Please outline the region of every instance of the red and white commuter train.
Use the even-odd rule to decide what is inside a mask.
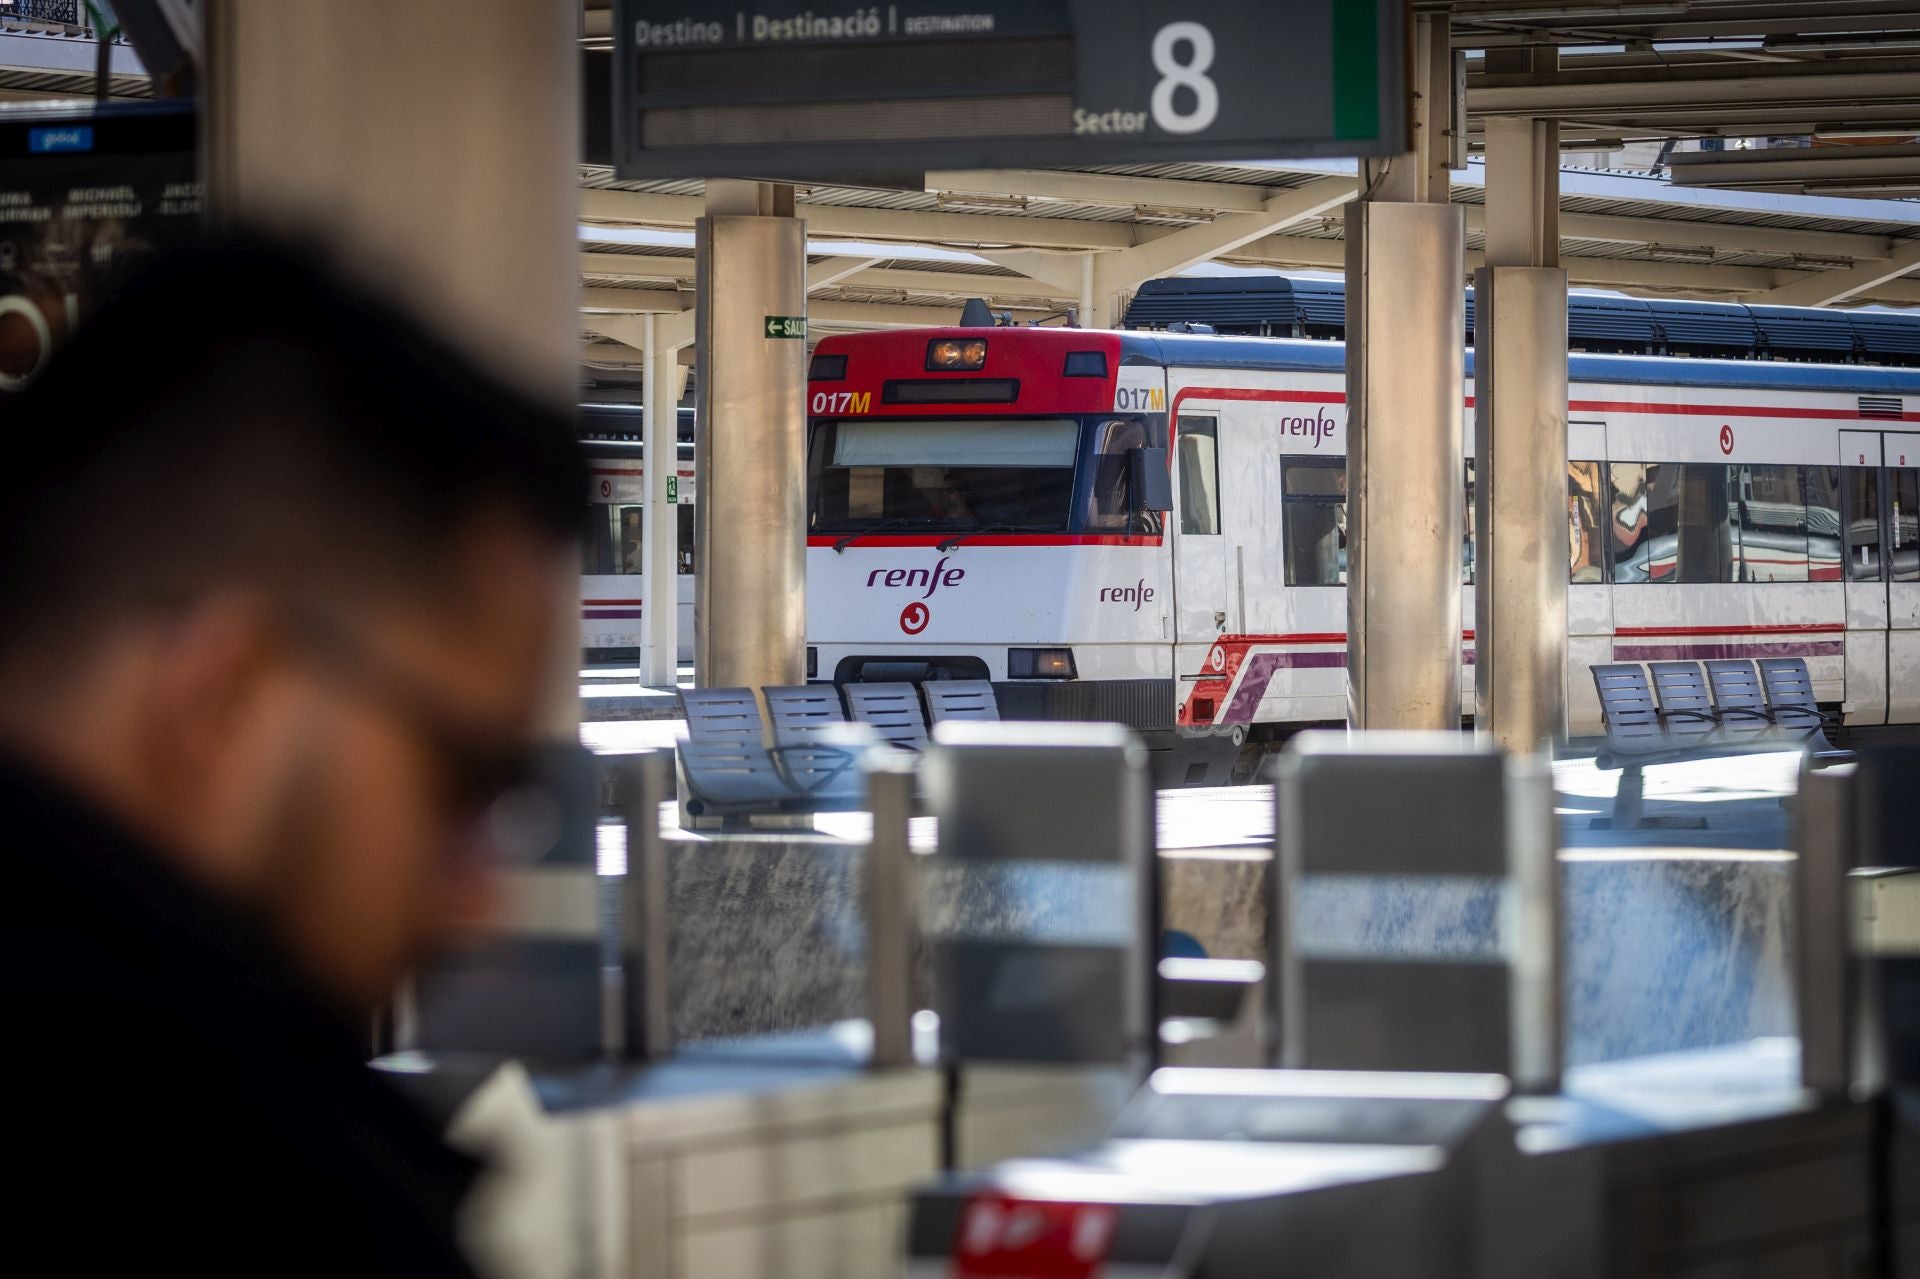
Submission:
[[[828,337],[816,349],[809,380],[808,632],[810,669],[821,680],[991,678],[1010,714],[1121,720],[1202,758],[1345,715],[1345,349],[1337,342],[1039,328],[953,328]],[[1794,655],[1806,657],[1820,696],[1861,726],[1920,721],[1920,372],[1896,368],[1575,354],[1570,363],[1568,511],[1570,732],[1600,731],[1589,665],[1618,660]],[[1175,509],[1166,517],[1136,509],[1131,493],[1137,450],[1171,450]],[[1463,607],[1462,716],[1472,713],[1472,544]],[[1461,485],[1471,536],[1471,460]]]

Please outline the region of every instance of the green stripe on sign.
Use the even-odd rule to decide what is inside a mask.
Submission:
[[[1334,131],[1335,137],[1365,139],[1380,135],[1378,0],[1332,0],[1332,52]]]

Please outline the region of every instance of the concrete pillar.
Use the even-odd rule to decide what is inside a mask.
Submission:
[[[713,181],[708,183],[707,214],[696,223],[698,409],[695,458],[699,484],[696,525],[702,560],[696,588],[695,681],[702,687],[800,683],[805,680],[804,331],[780,330],[780,317],[805,317],[806,228],[793,214],[793,190],[785,185]]]
[[[1475,425],[1477,568],[1476,585],[1476,728],[1515,752],[1537,750],[1565,737],[1567,579],[1567,274],[1558,267],[1558,126],[1552,121],[1495,117],[1487,121],[1486,265],[1476,272],[1476,392]],[[1527,70],[1544,70],[1541,59],[1555,60],[1553,50],[1504,52],[1527,57]]]
[[[677,423],[680,382],[676,352],[664,340],[654,314],[643,316],[643,448],[646,477],[643,510],[643,625],[640,650],[640,681],[647,686],[671,689],[677,684],[678,626],[677,508],[668,498],[668,480],[678,472]]]
[[[1463,429],[1464,214],[1450,203],[1446,174],[1453,66],[1445,16],[1420,16],[1414,24],[1414,152],[1365,165],[1363,197],[1347,207],[1349,724],[1355,728],[1452,729],[1460,722]]]
[[[570,416],[576,400],[579,374],[578,247],[579,56],[577,11],[510,0],[425,0],[381,9],[378,22],[334,0],[205,0],[203,153],[210,209],[216,219],[285,228],[331,250],[339,261]],[[578,641],[555,663],[549,727],[556,738],[575,739],[578,716]],[[577,586],[568,592],[568,628],[578,633]]]

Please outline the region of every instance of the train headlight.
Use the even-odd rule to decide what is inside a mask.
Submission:
[[[988,343],[983,339],[939,339],[929,342],[925,367],[930,371],[977,371],[983,367]]]
[[[1071,648],[1010,648],[1008,652],[1007,669],[1009,679],[1073,679],[1078,676]]]

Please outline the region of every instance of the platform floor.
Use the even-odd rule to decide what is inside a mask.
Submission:
[[[1791,844],[1788,812],[1784,801],[1795,793],[1801,756],[1795,751],[1729,756],[1649,767],[1644,773],[1645,816],[1703,825],[1695,829],[1647,828],[1615,831],[1593,824],[1609,815],[1621,773],[1599,769],[1577,741],[1568,756],[1554,763],[1557,810],[1562,818],[1562,846],[1567,849],[1786,850]],[[1265,848],[1272,838],[1272,791],[1267,785],[1173,789],[1160,792],[1160,848],[1166,853]],[[581,725],[582,742],[597,753],[620,753],[670,747],[684,732],[683,720],[650,718],[594,721]],[[825,835],[863,842],[870,832],[870,818],[857,814],[819,814],[816,828]],[[931,846],[933,831],[930,819],[916,823],[915,840]]]

